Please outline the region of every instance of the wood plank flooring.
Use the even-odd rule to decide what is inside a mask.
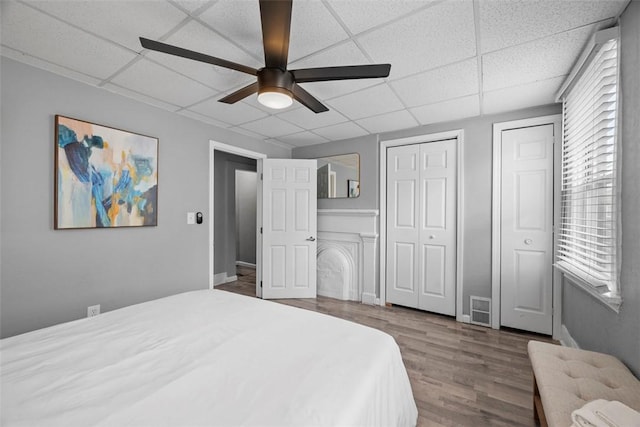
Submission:
[[[351,301],[342,301],[324,297],[313,299],[277,300],[277,302],[334,316],[379,329],[393,336],[398,343],[411,383],[419,413],[418,426],[535,426],[532,403],[532,375],[526,347],[529,340],[552,341],[549,337],[512,330],[497,330],[457,322],[452,318],[397,306],[389,307],[370,306]],[[215,288],[255,297],[255,270],[238,267],[238,281],[220,285]]]

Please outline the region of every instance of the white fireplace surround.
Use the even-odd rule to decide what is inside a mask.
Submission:
[[[377,264],[378,218],[379,214],[378,210],[347,209],[318,209],[317,223],[318,227],[318,255],[317,272],[318,276],[317,289],[318,295],[326,296],[343,300],[351,300],[360,301],[367,304],[377,304],[376,290]]]

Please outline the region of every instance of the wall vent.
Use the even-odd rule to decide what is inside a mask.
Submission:
[[[489,327],[491,327],[491,299],[482,297],[474,296],[470,296],[470,313],[471,311],[470,322],[472,324],[479,325]]]

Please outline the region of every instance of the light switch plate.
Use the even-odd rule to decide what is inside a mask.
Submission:
[[[190,224],[195,224],[195,212],[188,212],[187,215],[187,224],[192,225]]]

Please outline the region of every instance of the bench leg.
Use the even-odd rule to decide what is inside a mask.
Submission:
[[[536,379],[534,373],[533,378],[533,404],[534,420],[542,427],[548,427],[548,426],[544,412]]]

